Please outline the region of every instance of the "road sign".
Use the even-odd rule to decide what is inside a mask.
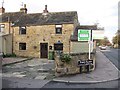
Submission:
[[[90,30],[80,29],[78,31],[78,41],[89,41],[90,39],[91,33],[90,35]]]
[[[104,30],[92,30],[93,39],[104,39]]]
[[[78,60],[78,66],[82,66],[89,65],[93,64],[93,60]]]

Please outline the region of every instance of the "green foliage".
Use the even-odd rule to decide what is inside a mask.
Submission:
[[[14,54],[3,54],[3,57],[16,57],[16,54],[12,53]]]
[[[116,33],[116,34],[113,38],[112,40],[113,44],[119,44],[120,46],[120,31],[119,29]]]
[[[109,45],[107,46],[111,45],[111,44],[107,37],[103,37],[105,38],[103,39],[96,40],[97,46],[102,45]]]
[[[69,63],[72,59],[71,59],[70,55],[66,54],[62,54],[60,57],[60,60],[63,62]]]

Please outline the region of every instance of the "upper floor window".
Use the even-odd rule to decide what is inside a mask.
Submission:
[[[26,43],[19,43],[19,50],[26,50]]]
[[[56,25],[55,30],[56,30],[56,34],[62,34],[62,25]]]
[[[5,28],[5,25],[4,24],[0,24],[0,32],[3,32]]]
[[[19,27],[19,34],[26,34],[26,27]]]

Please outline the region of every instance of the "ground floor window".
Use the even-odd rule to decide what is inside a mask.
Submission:
[[[26,50],[26,43],[19,43],[19,50]]]
[[[63,43],[55,43],[54,46],[54,50],[63,50]]]

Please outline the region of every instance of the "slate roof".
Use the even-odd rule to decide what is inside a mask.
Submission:
[[[93,30],[97,30],[97,25],[80,25],[76,27],[74,32],[72,36],[70,37],[71,41],[78,41],[78,30],[80,29]]]
[[[31,25],[40,25],[51,24],[55,24],[70,23],[74,23],[75,16],[77,15],[77,12],[52,12],[54,13],[49,13],[46,15],[42,14],[44,13],[29,14],[24,15],[20,18],[18,22],[15,22],[15,26]]]
[[[9,16],[9,20],[12,22],[13,22],[19,19],[19,17],[20,17],[25,13],[21,12],[11,12],[13,13],[9,12],[11,13],[4,13],[1,15],[0,16],[0,22],[8,22],[8,18]]]
[[[53,24],[57,24],[70,23],[74,23],[74,20],[77,19],[78,19],[77,14],[77,12],[75,11],[71,11],[69,12],[50,12],[46,15],[43,14],[45,13],[40,13],[26,14],[24,12],[24,14],[20,12],[18,13],[6,13],[2,15],[2,22],[4,22],[8,20],[7,16],[8,18],[8,15],[13,23],[14,21],[14,26],[19,26],[34,25],[38,25]]]

